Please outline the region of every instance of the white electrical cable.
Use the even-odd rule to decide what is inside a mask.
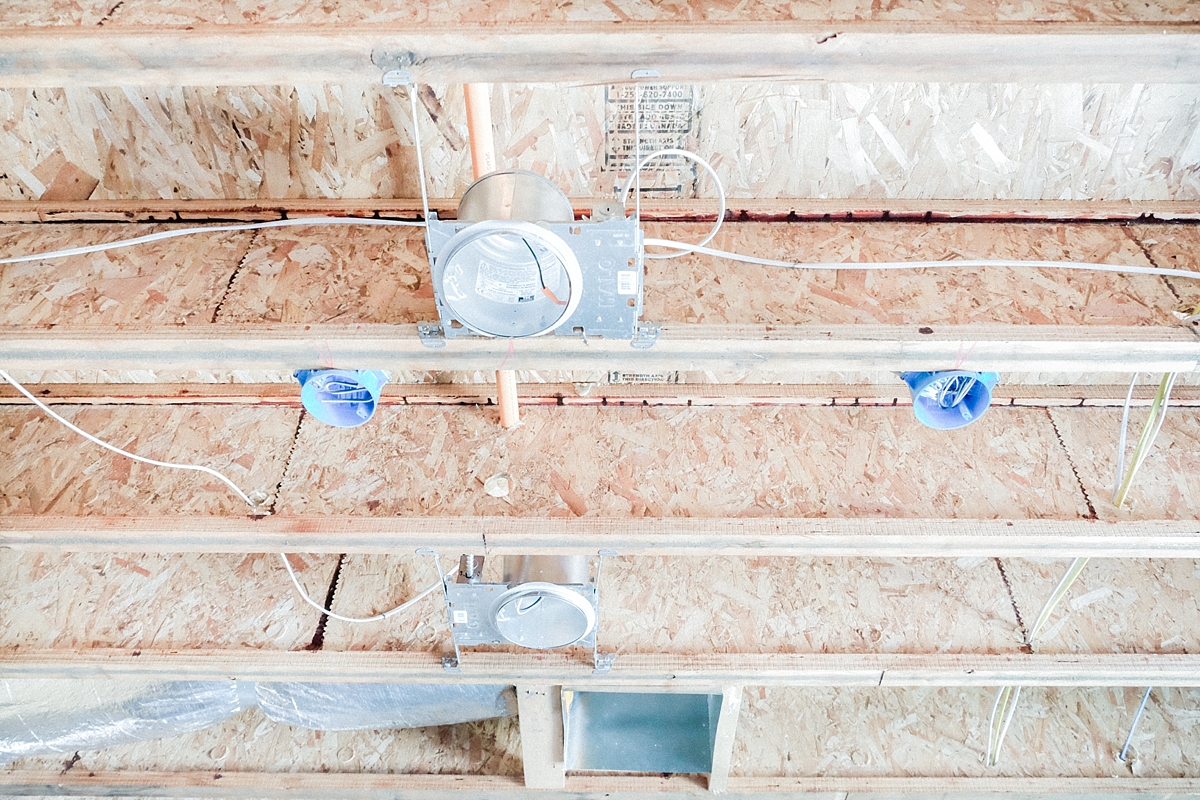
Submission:
[[[104,448],[133,460],[161,467],[197,471],[214,476],[225,484],[252,508],[259,509],[260,504],[256,503],[231,480],[216,470],[200,465],[166,462],[139,456],[108,443],[83,430],[56,413],[1,368],[0,376],[50,417],[86,439]],[[381,621],[406,609],[439,588],[442,583],[434,584],[410,600],[390,610],[369,618],[351,618],[334,613],[312,600],[299,581],[285,553],[279,553],[296,589],[307,603],[330,617],[350,623]],[[443,577],[443,581],[455,573],[451,571]]]
[[[365,623],[382,621],[395,614],[400,613],[443,586],[445,580],[454,574],[457,570],[452,570],[444,575],[441,581],[432,585],[414,597],[394,608],[371,617],[363,618],[346,617],[327,609],[312,599],[301,584],[287,557],[287,553],[279,553],[280,556],[295,587],[303,599],[311,606],[331,618],[350,623]]]
[[[1200,271],[1158,268],[1135,265],[1120,265],[1085,262],[1027,260],[1013,259],[953,259],[937,261],[877,262],[793,262],[755,257],[718,249],[655,238],[645,238],[644,245],[670,247],[683,252],[692,252],[751,264],[794,269],[833,270],[889,270],[943,268],[1016,267],[1049,269],[1068,269],[1200,279]]]
[[[50,417],[74,432],[97,445],[133,460],[161,467],[202,472],[217,478],[229,487],[232,491],[252,508],[260,510],[261,503],[257,503],[227,477],[214,469],[204,466],[192,464],[165,462],[137,455],[110,444],[83,430],[58,414],[36,397],[4,370],[0,369],[0,376]]]
[[[634,181],[648,162],[659,157],[670,155],[682,156],[692,160],[707,171],[713,180],[718,193],[718,211],[714,225],[701,241],[687,247],[701,247],[709,243],[716,235],[720,229],[726,213],[726,195],[722,184],[715,170],[709,162],[693,152],[676,148],[667,148],[655,152],[641,159],[632,175],[627,179],[619,195],[619,202],[624,205]],[[686,254],[685,250],[667,254],[658,254],[642,253],[646,259],[665,259],[674,258]],[[659,242],[664,240],[646,240],[646,245],[652,241]],[[637,221],[640,228],[640,213]]]
[[[430,215],[422,148],[422,144],[418,119],[417,90],[417,84],[413,83],[408,86],[411,109],[414,138],[419,181],[421,190],[422,204],[425,222],[429,221]]]
[[[313,217],[281,220],[266,222],[195,227],[162,231],[147,235],[100,244],[90,245],[30,255],[11,257],[0,259],[0,265],[61,258],[121,248],[184,236],[206,233],[318,225],[394,226],[413,227],[425,227],[425,222],[349,217]]]
[[[1129,419],[1133,393],[1140,373],[1135,372],[1131,378],[1123,410],[1117,453],[1116,474],[1114,485],[1114,499],[1119,492],[1124,475],[1124,463]]]
[[[720,209],[715,226],[700,243],[691,244],[656,238],[644,238],[643,243],[643,254],[645,258],[669,258],[691,253],[695,253],[757,265],[796,269],[829,270],[892,270],[903,269],[1016,267],[1054,269],[1068,269],[1200,279],[1200,271],[1169,269],[1131,265],[1119,265],[1082,262],[1005,259],[954,259],[938,261],[878,262],[814,262],[806,263],[760,258],[705,246],[717,234],[725,214],[725,191],[719,177],[709,163],[690,151],[675,149],[665,149],[656,152],[641,160],[637,169],[626,182],[620,195],[621,203],[625,202],[630,188],[646,162],[661,155],[674,154],[691,158],[706,169],[714,181],[718,191]],[[646,246],[666,247],[677,251],[671,254],[650,254],[644,252]],[[1184,318],[1185,322],[1200,321],[1200,313]],[[640,228],[640,212],[637,222]]]

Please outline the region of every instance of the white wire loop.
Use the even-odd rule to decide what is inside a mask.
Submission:
[[[409,608],[433,592],[442,587],[445,580],[455,574],[457,568],[446,573],[439,582],[430,586],[414,597],[389,610],[370,617],[361,618],[349,617],[338,614],[326,608],[312,599],[301,584],[298,577],[290,563],[286,553],[279,553],[281,558],[294,586],[305,602],[328,617],[349,623],[358,624],[382,621]]]
[[[703,239],[694,245],[684,245],[671,242],[669,246],[679,251],[666,254],[658,254],[642,253],[646,259],[668,259],[683,255],[707,244],[714,238],[721,227],[726,213],[726,196],[724,188],[715,170],[710,163],[698,155],[686,150],[675,148],[667,148],[652,153],[640,160],[636,168],[626,181],[619,194],[619,202],[623,205],[627,200],[630,190],[646,164],[656,158],[673,155],[685,157],[692,160],[704,169],[712,178],[718,194],[718,211],[714,225]],[[646,245],[652,241],[659,243],[665,240],[646,240]]]
[[[87,440],[104,448],[133,460],[165,468],[195,471],[210,475],[220,480],[253,509],[258,513],[264,513],[260,502],[256,502],[230,479],[215,469],[199,465],[161,461],[137,455],[102,440],[78,427],[57,413],[36,397],[4,370],[0,369],[0,376],[40,409],[48,416]]]

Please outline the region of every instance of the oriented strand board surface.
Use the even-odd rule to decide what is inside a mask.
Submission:
[[[250,233],[228,232],[165,240],[97,253],[0,266],[0,324],[29,326],[71,323],[122,323],[201,324],[213,322],[227,287],[247,249]],[[60,226],[0,225],[0,252],[13,257],[52,252],[88,244],[108,243],[170,229],[165,225],[108,225]]]
[[[1200,197],[1200,142],[1194,134],[1200,115],[1200,85],[802,83],[766,82],[698,84],[685,145],[711,161],[732,197],[789,198],[1132,200],[1194,200]],[[406,96],[385,86],[301,85],[290,86],[30,89],[0,92],[0,199],[219,198],[355,198],[419,196],[411,115]],[[491,101],[500,166],[534,170],[575,196],[610,196],[620,178],[605,168],[606,128],[612,124],[603,86],[497,85]],[[471,181],[464,102],[458,85],[424,86],[418,120],[432,197],[457,197]],[[716,197],[706,177],[681,186],[681,196]],[[678,5],[638,2],[639,10],[672,15]],[[1196,20],[1195,3],[1170,0],[1180,15]],[[1069,4],[1101,20],[1105,13],[1082,0]],[[1139,14],[1154,5],[1122,3],[1128,13]],[[998,14],[993,4],[978,2],[990,21]],[[782,14],[816,5],[778,4]],[[477,19],[497,19],[498,8],[487,7]],[[191,3],[174,9],[191,14],[204,5]],[[116,17],[135,11],[133,3],[122,3]],[[144,9],[169,7],[162,3],[138,3]]]
[[[140,463],[93,445],[36,409],[10,407],[0,411],[0,513],[132,514],[163,513],[247,514],[248,506],[213,476],[189,470],[174,470]],[[141,407],[111,408],[57,406],[58,413],[98,438],[139,455],[165,461],[204,465],[222,472],[246,492],[261,491],[273,498],[290,452],[300,411],[286,408]]]
[[[696,255],[687,255],[667,261],[647,261],[645,318],[698,323],[965,324],[969,323],[1163,325],[1179,324],[1173,313],[1177,300],[1163,280],[1155,276],[1024,268],[943,268],[919,270],[821,271],[765,267]],[[838,262],[939,261],[954,259],[1001,259],[1066,261],[1152,266],[1135,240],[1121,227],[1111,225],[842,223],[744,224],[726,224],[711,246],[737,253],[804,263]],[[647,235],[687,242],[700,241],[710,226],[703,224],[648,224]]]
[[[276,554],[228,555],[157,554],[50,554],[0,551],[0,595],[3,599],[4,617],[0,629],[0,646],[40,648],[110,647],[141,648],[247,647],[301,650],[311,643],[321,615],[297,596]],[[293,560],[302,578],[322,600],[333,575],[334,562],[312,562],[301,557]]]
[[[455,0],[435,5],[418,4],[398,6],[377,0],[367,2],[294,0],[203,0],[196,2],[133,0],[117,4],[92,0],[57,0],[43,4],[33,0],[14,0],[0,19],[6,25],[166,25],[271,23],[286,24],[419,22],[423,23],[563,21],[692,21],[699,20],[730,21],[803,19],[822,20],[848,20],[869,19],[902,21],[940,19],[950,21],[999,20],[1094,21],[1196,21],[1198,15],[1185,0],[1156,0],[1152,2],[1061,0],[992,3],[978,0],[963,2],[905,0],[884,5],[863,0],[790,3],[774,0],[656,3],[641,0],[591,1],[571,3],[493,1],[481,4]]]
[[[218,319],[222,322],[369,322],[403,324],[437,319],[423,228],[313,227],[257,231]]]
[[[603,625],[600,638],[602,649],[618,653],[801,652],[1014,652],[1020,645],[1010,604],[994,564],[988,561],[841,559],[720,559],[620,558],[612,570],[606,564],[602,587]]]
[[[521,775],[520,735],[515,717],[430,728],[369,731],[314,731],[271,721],[256,707],[200,732],[151,741],[118,746],[105,750],[81,752],[71,769],[86,771],[126,770],[308,772],[462,774]],[[62,769],[69,757],[31,757],[14,762],[8,769]]]
[[[1134,234],[1146,248],[1155,265],[1162,268],[1200,271],[1200,226],[1188,225],[1138,225],[1132,229]],[[1197,279],[1169,278],[1168,283],[1179,299],[1177,307],[1182,317],[1200,313],[1200,283]]]
[[[674,558],[622,558],[606,561],[602,574],[600,647],[606,652],[680,654],[786,652],[1016,652],[1022,644],[1012,609],[994,562],[974,559],[958,564],[949,560]],[[348,625],[331,620],[326,629],[325,647],[338,650],[425,649],[448,653],[450,646],[446,617],[439,596],[408,614],[377,626]],[[360,556],[346,559],[334,607],[342,613],[373,611],[363,598],[403,584],[409,596],[435,578],[433,569],[425,569],[419,579],[401,583],[403,574],[413,574],[413,557]],[[500,580],[501,557],[486,562],[484,580]]]
[[[1058,606],[1034,643],[1036,652],[1118,652],[1179,653],[1200,651],[1200,562],[1187,559],[1098,559],[1090,561]],[[1071,562],[1066,560],[1003,559],[1003,567],[1026,631],[1033,625]]]
[[[207,233],[87,255],[3,267],[0,289],[4,323],[15,325],[126,322],[192,323],[337,322],[413,323],[436,318],[423,232],[420,228],[308,226],[248,232]],[[798,271],[689,255],[665,261],[647,261],[645,319],[688,323],[961,324],[965,323],[1150,325],[1179,324],[1173,312],[1179,301],[1159,277],[1086,271],[1006,268],[970,269]],[[1137,241],[1120,226],[1098,224],[832,223],[727,223],[712,245],[751,256],[808,262],[948,260],[978,258],[1070,261],[1151,266]],[[141,235],[169,228],[155,225],[0,225],[0,253],[23,255]],[[687,242],[700,240],[709,224],[657,223],[647,225],[647,235]],[[1191,227],[1177,226],[1163,236],[1180,234],[1175,246],[1191,256],[1200,252]]]
[[[950,434],[922,427],[907,408],[528,408],[522,426],[506,431],[497,426],[494,411],[472,407],[448,409],[383,407],[368,426],[341,430],[305,420],[277,508],[284,513],[346,513],[531,516],[853,516],[1002,518],[1015,516],[1074,517],[1087,513],[1068,462],[1044,410],[994,409],[977,423]],[[513,489],[508,498],[492,498],[483,489],[484,480],[501,471],[512,477]]]
[[[1142,693],[1138,688],[1025,688],[997,768],[984,766],[988,721],[995,692],[982,688],[872,689],[748,688],[734,752],[734,776],[821,775],[1034,776],[1129,777],[1131,771],[1116,759]],[[1194,710],[1200,699],[1200,689],[1158,690],[1140,725],[1133,750],[1132,774],[1140,776],[1196,775],[1200,722]]]
[[[1135,476],[1124,507],[1118,510],[1112,503],[1122,411],[1116,408],[1085,417],[1056,409],[1049,412],[1066,447],[1091,505],[1101,519],[1192,518],[1200,504],[1200,412],[1193,408],[1169,408],[1162,428],[1141,468]],[[1131,409],[1126,457],[1128,465],[1148,414],[1148,409]],[[1138,388],[1137,393],[1140,398],[1154,397],[1156,386]]]

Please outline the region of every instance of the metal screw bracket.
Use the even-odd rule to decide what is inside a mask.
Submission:
[[[611,653],[603,654],[599,652],[598,645],[600,622],[600,580],[604,559],[618,556],[617,550],[603,549],[598,552],[596,574],[592,580],[594,584],[597,633],[593,650],[593,663],[594,667],[593,674],[606,674],[610,672],[615,661],[616,655]]]
[[[594,655],[594,664],[593,675],[602,675],[610,673],[615,661],[616,655],[611,653],[605,654],[599,654],[597,651]]]
[[[424,346],[431,349],[439,349],[446,347],[446,340],[443,328],[439,323],[418,323],[417,329],[419,338]]]
[[[415,85],[415,81],[411,73],[405,70],[387,70],[382,77],[382,83],[386,86],[392,87],[405,86],[411,86]]]
[[[592,209],[592,220],[596,222],[602,222],[615,219],[620,220],[626,218],[625,208],[623,204],[613,201],[597,202]]]
[[[649,349],[655,344],[661,331],[661,326],[656,324],[640,324],[636,327],[634,336],[630,343],[632,348],[641,349]]]
[[[454,656],[444,656],[442,662],[444,669],[448,672],[460,672],[461,652],[453,635],[452,614],[446,579],[438,553],[432,548],[423,547],[416,550],[417,555],[427,555],[433,558],[442,588],[442,593],[447,621],[451,628],[451,640],[455,651]]]

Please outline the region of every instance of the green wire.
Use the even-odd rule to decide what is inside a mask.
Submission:
[[[1150,448],[1162,426],[1171,391],[1178,373],[1167,373],[1163,377],[1150,409],[1150,413],[1133,454],[1128,470],[1113,499],[1113,504],[1118,508],[1123,507],[1135,475],[1148,455]]]

